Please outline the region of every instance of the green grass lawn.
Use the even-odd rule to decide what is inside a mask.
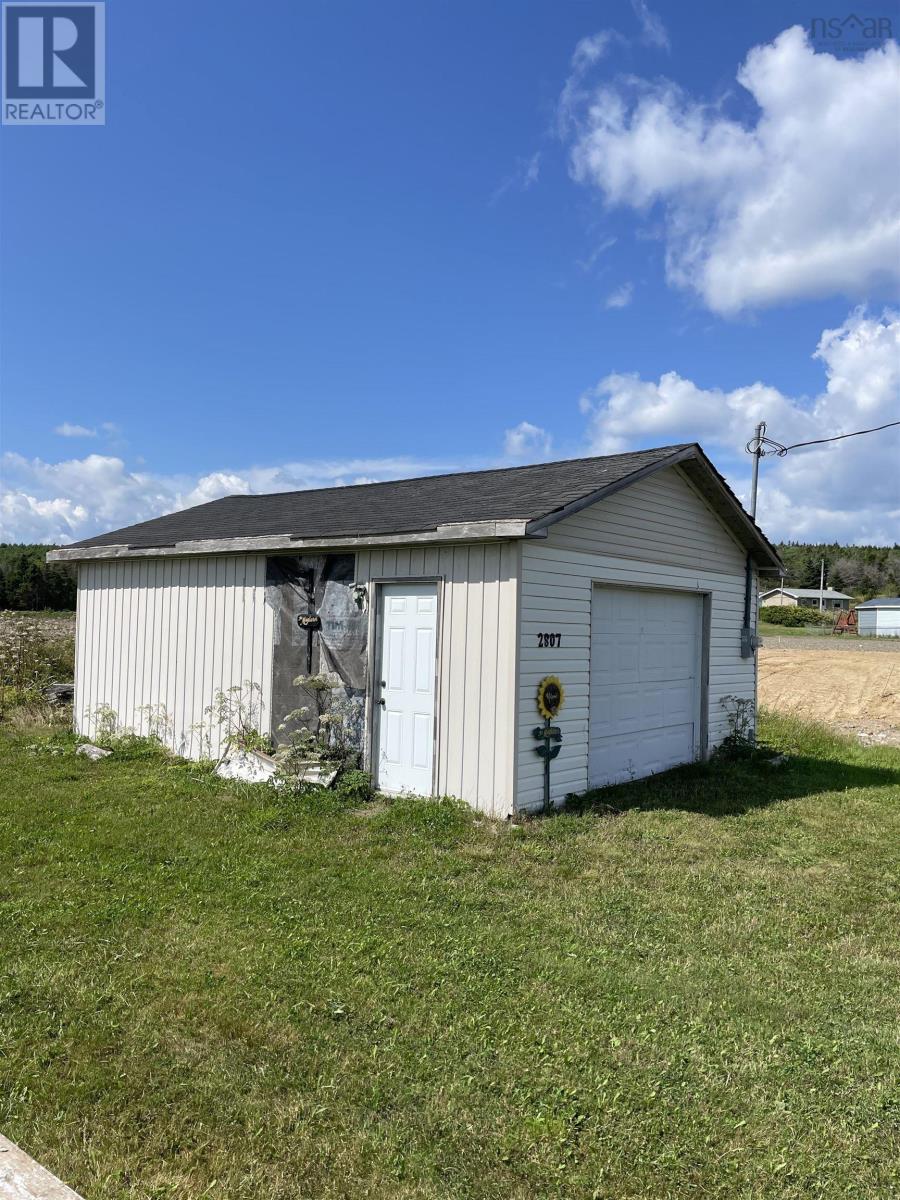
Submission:
[[[403,801],[352,811],[321,795],[305,801],[280,799],[269,790],[222,784],[200,768],[136,750],[93,764],[27,734],[0,735],[0,1129],[91,1200],[209,1197],[262,1200],[354,1198],[626,1198],[889,1197],[898,1195],[898,848],[900,844],[900,750],[861,748],[792,722],[769,720],[765,735],[794,756],[781,768],[749,764],[692,768],[603,794],[619,815],[596,807],[511,827],[480,822],[451,804]]]
[[[779,636],[794,637],[798,636],[803,637],[817,636],[830,637],[834,636],[832,632],[832,627],[812,626],[793,627],[769,623],[761,620],[758,624],[758,633],[762,636],[774,637]]]

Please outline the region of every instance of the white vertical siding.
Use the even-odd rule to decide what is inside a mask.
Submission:
[[[673,467],[636,484],[550,527],[548,538],[522,542],[521,573],[516,809],[538,808],[543,800],[543,763],[534,750],[533,728],[539,722],[534,700],[538,681],[547,674],[559,675],[566,689],[566,704],[555,723],[563,729],[562,749],[550,768],[554,802],[588,787],[589,685],[592,589],[595,581],[710,594],[708,709],[710,750],[730,732],[723,698],[733,695],[755,700],[756,660],[740,656],[740,630],[743,623],[745,553],[678,469]],[[563,633],[561,647],[540,650],[537,635],[542,631]],[[751,592],[755,606],[757,590],[755,572]]]
[[[858,635],[868,637],[875,636],[896,637],[900,636],[900,607],[892,608],[887,607],[877,608],[857,608],[858,626]]]
[[[84,563],[79,568],[75,710],[76,730],[90,737],[96,733],[97,709],[112,708],[119,728],[147,735],[155,716],[168,724],[166,741],[177,752],[193,758],[219,753],[222,732],[204,713],[218,691],[252,681],[262,689],[261,729],[268,733],[273,637],[272,609],[265,603],[266,556],[245,555],[189,558],[148,558]]]
[[[458,797],[480,810],[501,817],[512,812],[514,780],[516,615],[518,546],[511,542],[453,546],[362,550],[357,555],[357,581],[426,578],[441,578],[440,642],[437,755],[437,792]]]
[[[876,635],[877,627],[876,613],[874,609],[865,609],[857,608],[858,631],[858,635],[867,637]]]

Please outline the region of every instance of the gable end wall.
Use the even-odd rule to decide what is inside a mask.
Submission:
[[[743,621],[746,553],[676,466],[647,478],[550,527],[547,539],[524,540],[521,547],[516,807],[519,811],[539,808],[543,799],[543,763],[535,752],[532,731],[539,720],[535,705],[536,686],[548,674],[558,675],[566,688],[566,703],[557,721],[563,732],[562,750],[551,766],[552,801],[562,803],[567,793],[584,791],[588,785],[589,695],[591,601],[594,582],[687,591],[709,595],[709,750],[730,732],[723,698],[734,695],[756,701],[756,660],[740,657],[740,631]],[[546,650],[538,647],[538,634],[543,631],[563,633],[561,647]],[[752,595],[756,604],[757,582],[754,572]]]

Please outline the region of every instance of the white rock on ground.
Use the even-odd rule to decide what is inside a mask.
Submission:
[[[93,761],[96,761],[110,755],[112,751],[99,747],[95,745],[86,743],[77,746],[76,753],[87,757]]]

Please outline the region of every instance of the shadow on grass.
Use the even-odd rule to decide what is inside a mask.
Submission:
[[[715,761],[682,767],[637,781],[589,791],[567,799],[566,811],[573,812],[648,810],[682,810],[715,817],[739,814],[785,801],[821,793],[866,788],[900,787],[900,770],[802,755],[789,757],[779,765],[774,765],[760,757],[737,761]]]

